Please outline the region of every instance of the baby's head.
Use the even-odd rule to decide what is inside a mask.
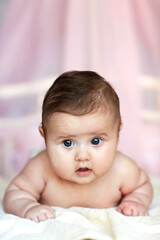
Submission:
[[[105,79],[96,73],[92,71],[69,71],[71,72],[66,72],[61,75],[57,78],[53,84],[49,89],[45,97],[43,102],[42,121],[42,125],[44,136],[46,136],[47,128],[47,120],[53,113],[60,112],[66,113],[78,116],[81,116],[86,114],[95,112],[99,110],[106,112],[110,111],[110,113],[113,118],[113,124],[117,124],[118,132],[121,124],[120,108],[119,103],[119,99],[116,93],[109,83],[105,81]]]

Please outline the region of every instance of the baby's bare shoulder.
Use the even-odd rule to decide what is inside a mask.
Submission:
[[[44,150],[39,153],[33,158],[28,162],[29,164],[38,165],[41,167],[45,167],[46,166],[47,167],[49,163],[47,154],[46,150]]]
[[[37,191],[39,191],[43,189],[46,183],[47,169],[49,169],[48,165],[47,156],[45,152],[46,151],[43,151],[36,156],[30,160],[28,162],[24,168],[11,182],[10,187],[13,186],[13,187],[16,186],[21,189],[23,189],[29,192],[31,189],[36,192]]]
[[[122,173],[127,172],[129,171],[127,170],[137,170],[139,169],[135,161],[130,158],[122,153],[118,151],[117,151],[115,160],[116,162],[116,164],[119,169],[120,170],[124,172]]]
[[[34,157],[28,161],[28,162],[20,174],[23,174],[28,172],[36,174],[42,174],[42,172],[43,172],[47,169],[49,162],[48,164],[48,160],[47,155],[45,150],[39,153]]]
[[[135,185],[138,185],[136,186],[143,184],[148,178],[147,174],[140,168],[138,166],[135,161],[128,157],[122,153],[121,152],[117,152],[116,159],[116,169],[118,176],[119,174],[120,181],[122,186],[126,186],[127,185],[134,188]]]

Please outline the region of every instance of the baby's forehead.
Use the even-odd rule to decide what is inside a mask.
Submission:
[[[74,127],[76,126],[83,130],[83,127],[87,125],[89,127],[87,128],[92,128],[92,125],[96,125],[97,127],[97,128],[102,125],[103,126],[106,124],[112,125],[112,128],[115,124],[114,123],[114,119],[112,113],[108,111],[108,112],[100,110],[98,110],[96,111],[81,115],[76,115],[68,113],[62,112],[56,112],[51,115],[48,119],[48,127],[57,130],[54,128],[61,128],[65,129],[65,128],[69,127],[72,129],[73,125]]]
[[[48,120],[52,119],[53,120],[57,120],[57,118],[60,119],[66,119],[64,118],[69,119],[71,117],[73,117],[81,119],[85,117],[88,118],[92,117],[92,118],[96,116],[97,118],[97,116],[112,117],[112,111],[110,111],[108,107],[107,111],[105,107],[101,107],[103,108],[97,108],[91,111],[78,112],[78,113],[73,111],[72,113],[72,111],[68,111],[54,112],[48,116]]]

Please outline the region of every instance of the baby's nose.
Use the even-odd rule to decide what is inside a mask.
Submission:
[[[75,156],[75,160],[78,161],[89,161],[90,159],[90,154],[88,150],[86,149],[81,149],[77,151]]]

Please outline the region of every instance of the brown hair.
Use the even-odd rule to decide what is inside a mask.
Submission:
[[[116,93],[110,84],[102,77],[98,74],[92,71],[69,71],[71,72],[66,72],[60,75],[55,81],[52,85],[47,92],[43,102],[42,119],[42,126],[45,134],[46,128],[46,122],[48,117],[52,114],[56,112],[62,112],[71,114],[76,115],[83,115],[94,111],[100,108],[101,109],[109,110],[114,116],[114,121],[118,122],[120,127],[121,120],[119,103],[119,99]]]

